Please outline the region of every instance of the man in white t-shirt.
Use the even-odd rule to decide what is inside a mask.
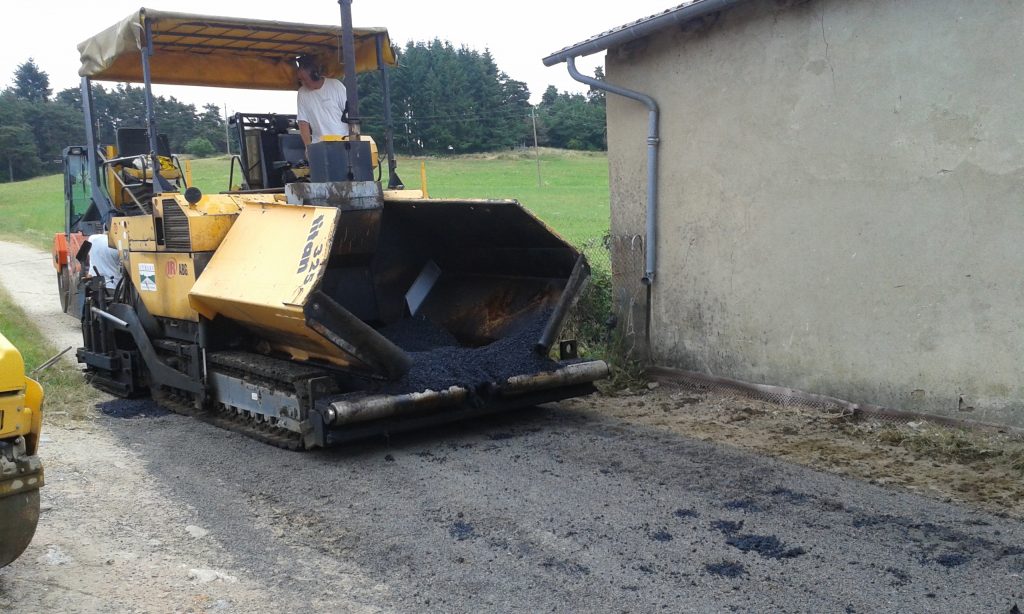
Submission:
[[[319,142],[326,135],[348,135],[350,130],[342,118],[347,102],[347,92],[342,82],[336,79],[324,77],[318,62],[314,56],[303,56],[298,59],[297,77],[300,83],[297,98],[297,119],[302,140],[307,148],[312,143]]]
[[[88,241],[91,245],[89,252],[88,269],[87,277],[96,274],[104,278],[105,288],[113,290],[116,286],[121,277],[121,264],[117,250],[109,246],[107,233],[98,233],[89,236]]]

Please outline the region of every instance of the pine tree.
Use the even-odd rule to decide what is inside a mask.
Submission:
[[[559,97],[559,93],[557,89],[554,85],[549,85],[542,96],[541,106],[550,106],[554,104]]]
[[[529,132],[528,118],[530,113],[529,91],[524,82],[513,80],[500,70],[489,51],[480,52],[466,47],[455,48],[450,42],[436,39],[429,42],[409,42],[398,55],[398,66],[391,71],[391,95],[395,146],[398,151],[414,154],[479,152],[511,147],[524,143]],[[383,103],[379,75],[361,75],[360,80],[360,97],[364,132],[383,140]]]
[[[0,161],[9,181],[28,178],[38,174],[40,165],[35,143],[31,129],[27,124],[0,126]]]
[[[52,92],[48,75],[37,66],[31,56],[26,62],[19,65],[16,70],[13,91],[18,98],[32,102],[43,102],[49,99]]]

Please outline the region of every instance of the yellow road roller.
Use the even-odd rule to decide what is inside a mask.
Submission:
[[[21,353],[0,333],[0,567],[6,566],[22,554],[34,536],[40,513],[39,491],[44,482],[43,468],[37,453],[41,428],[43,391],[39,383],[26,376]]]

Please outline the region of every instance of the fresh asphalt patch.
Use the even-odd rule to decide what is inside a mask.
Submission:
[[[1007,612],[1024,598],[1024,531],[1018,522],[699,441],[588,414],[552,407],[310,453],[289,453],[178,415],[105,422],[113,433],[133,443],[162,489],[198,509],[202,522],[233,556],[232,568],[252,570],[253,578],[300,607],[321,607],[341,595],[391,611],[503,611],[980,611]],[[356,576],[374,578],[374,587],[350,581]]]
[[[170,412],[154,403],[149,399],[120,399],[117,398],[97,403],[96,408],[101,414],[114,418],[146,418],[167,416]]]

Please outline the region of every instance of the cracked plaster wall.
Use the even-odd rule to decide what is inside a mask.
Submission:
[[[1024,132],[1024,3],[1016,1],[928,0],[751,1],[724,13],[609,52],[606,64],[608,81],[653,95],[662,108],[658,277],[654,292],[651,351],[656,363],[762,383],[788,386],[862,402],[1024,426]],[[646,110],[632,101],[608,95],[613,264],[616,296],[622,327],[641,336],[644,324],[643,257]]]

